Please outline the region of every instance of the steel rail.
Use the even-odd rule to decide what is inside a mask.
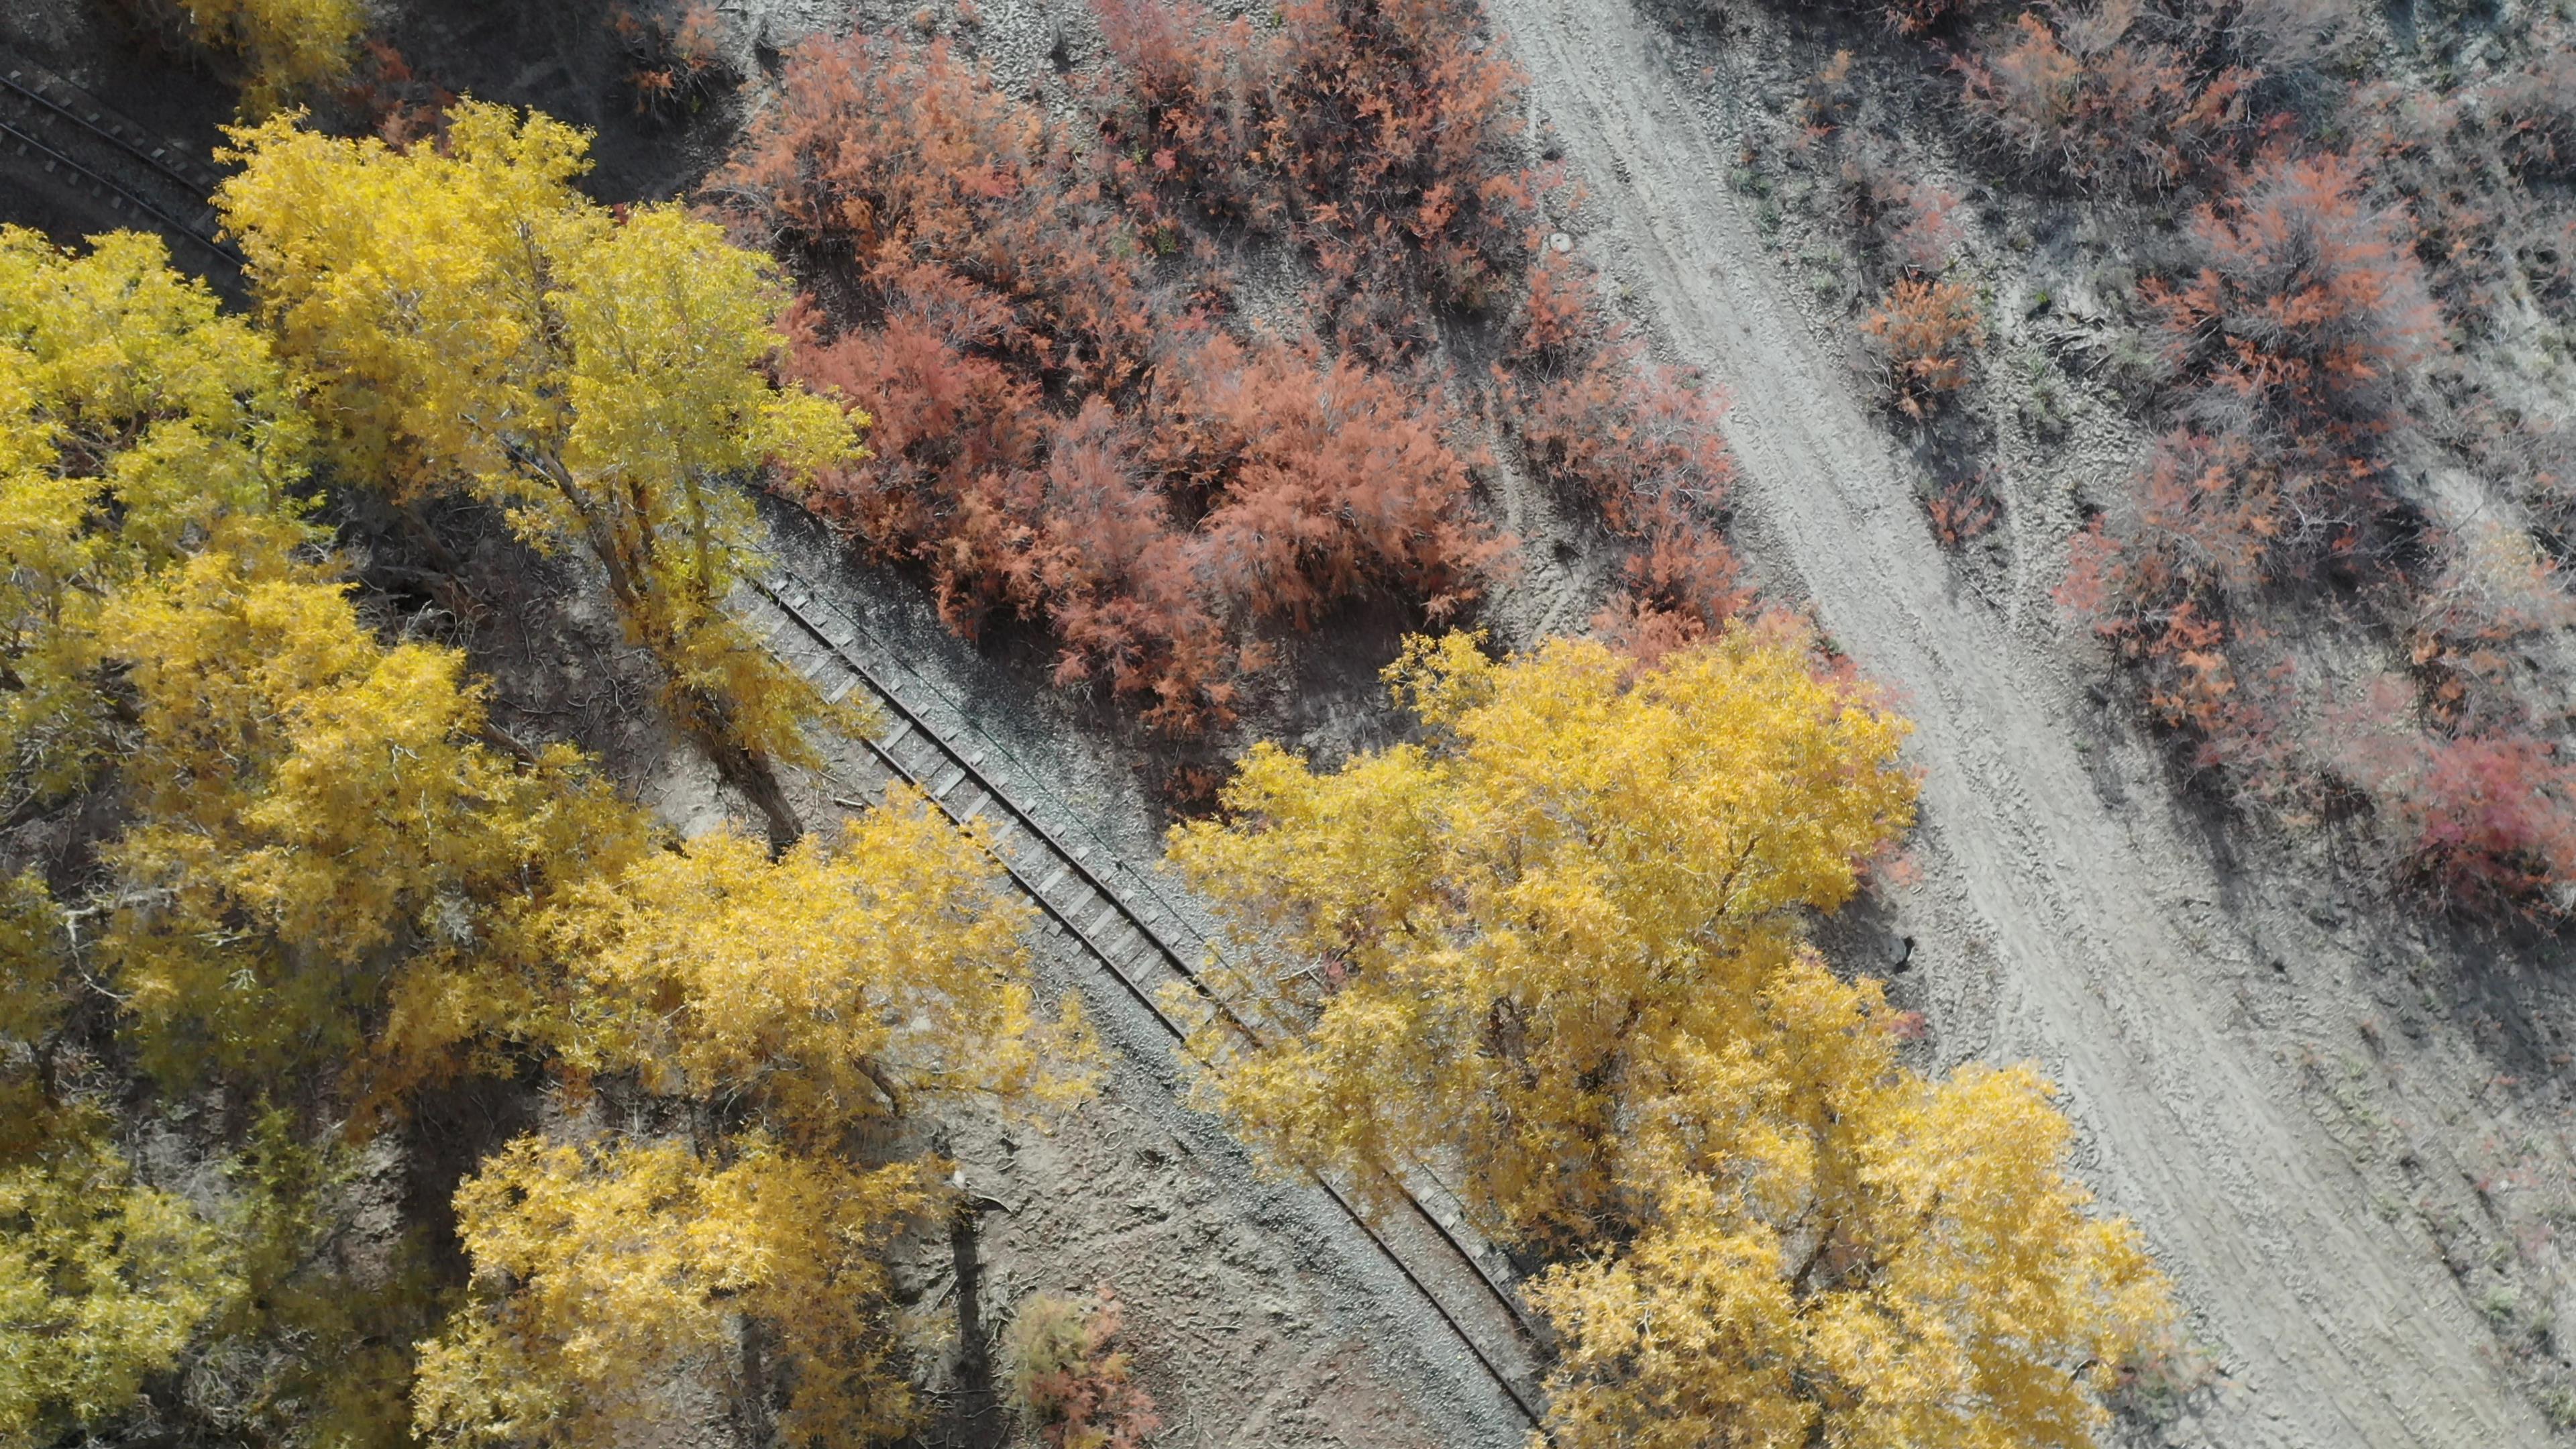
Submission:
[[[1084,858],[989,778],[969,755],[939,732],[812,610],[820,596],[798,576],[780,566],[786,589],[770,579],[751,579],[752,587],[884,709],[895,725],[884,738],[862,736],[863,745],[895,777],[920,790],[941,812],[962,826],[990,807],[1038,847],[1044,864],[1056,867],[1046,881],[1002,851],[999,830],[987,848],[1017,887],[1094,959],[1178,1043],[1186,1045],[1191,1033],[1133,976],[1099,931],[1114,918],[1144,947],[1158,957],[1248,1040],[1259,1039],[1192,968],[1186,957],[1125,900]],[[1305,1173],[1414,1289],[1533,1427],[1544,1431],[1544,1415],[1345,1192],[1310,1169]],[[1430,1227],[1521,1332],[1530,1333],[1524,1312],[1453,1232],[1397,1181],[1397,1192],[1414,1216]],[[917,734],[937,756],[927,768],[905,763],[895,751]],[[1086,901],[1060,906],[1048,893],[1069,878],[1087,889]],[[971,786],[983,799],[962,809],[949,803],[961,786]]]
[[[166,158],[174,146],[168,142],[149,152],[114,126],[102,125],[100,117],[114,118],[120,126],[134,125],[72,83],[20,62],[0,77],[0,86],[57,115],[124,152],[191,194],[210,191],[216,178],[212,172],[191,175]],[[87,115],[53,96],[45,87],[56,86],[95,105],[94,113]],[[33,71],[42,84],[31,85],[21,78]]]
[[[1172,947],[1162,929],[1143,919],[1132,907],[1127,895],[1087,868],[1090,853],[1078,846],[1070,848],[1023,807],[1017,813],[1031,817],[1030,826],[1053,851],[1079,870],[1095,892],[1112,903],[1140,937],[1152,944],[1174,973],[1189,984],[1245,1041],[1259,1047],[1261,1038],[1226,1001],[1202,981],[1186,954]],[[1409,1210],[1473,1267],[1488,1292],[1506,1310],[1522,1333],[1534,1342],[1543,1337],[1515,1298],[1486,1270],[1478,1256],[1408,1188],[1401,1194]],[[1151,876],[1137,872],[1094,834],[1092,842],[1110,855],[1113,866],[1133,877],[1172,923],[1196,938],[1207,957],[1223,959],[1217,944],[1166,897]],[[863,624],[835,606],[829,606],[850,628],[853,640],[864,636],[879,654],[891,659],[896,652]],[[916,674],[913,681],[943,702],[972,731],[982,734],[966,717],[965,706]],[[1436,1172],[1419,1162],[1407,1164],[1457,1204],[1459,1195]],[[810,583],[782,566],[778,572],[807,597],[817,597]],[[1022,772],[1034,773],[1004,745],[987,737],[985,741]],[[920,727],[933,738],[946,739],[924,721]],[[1047,794],[1057,808],[1071,814],[1069,806]],[[884,693],[885,680],[876,685]]]
[[[64,149],[78,138],[110,148],[152,172],[152,183],[186,194],[191,206],[205,210],[215,179],[211,173],[192,175],[167,160],[168,145],[150,152],[122,132],[134,124],[117,116],[114,125],[102,125],[98,117],[115,115],[102,105],[91,115],[50,95],[44,86],[57,85],[88,100],[87,93],[36,70],[43,84],[31,85],[24,78],[31,69],[0,52],[0,61],[12,64],[7,74],[0,74],[0,100],[14,95],[30,113],[25,126],[0,116],[0,140],[14,142],[20,154],[30,154],[46,163],[45,170],[64,174],[157,224],[161,230],[196,246],[239,275],[247,269],[244,257],[210,230],[175,213],[171,207],[144,194],[133,179],[113,173]],[[73,136],[58,136],[43,127],[44,113],[60,118],[73,129]]]
[[[22,153],[36,153],[49,163],[48,169],[58,167],[88,181],[93,188],[110,193],[118,200],[159,224],[163,229],[197,245],[239,273],[244,267],[243,259],[226,246],[176,218],[123,185],[7,121],[0,118],[0,139],[14,140]]]

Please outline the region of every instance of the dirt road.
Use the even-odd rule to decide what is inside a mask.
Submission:
[[[1923,879],[1894,903],[1939,985],[1935,1030],[1998,1059],[2037,1057],[2060,1083],[2085,1136],[2088,1177],[2111,1205],[2142,1223],[2230,1380],[2183,1437],[2228,1446],[2505,1446],[2543,1443],[2542,1423],[2478,1355],[2486,1333],[2422,1241],[2372,1215],[2360,1177],[2301,1101],[2293,1070],[2234,1008],[2241,979],[2264,966],[2230,924],[2184,908],[2222,898],[2208,862],[2153,805],[2113,811],[2094,790],[2076,748],[2077,686],[2063,658],[1953,581],[1878,425],[1855,398],[1848,371],[1816,343],[1787,300],[1782,279],[1725,179],[1734,148],[1680,87],[1649,20],[1624,0],[1488,0],[1497,24],[1532,74],[1532,100],[1592,189],[1596,252],[1637,280],[1672,343],[1733,392],[1727,431],[1745,471],[1737,498],[1771,564],[1794,572],[1842,648],[1899,693],[1919,727],[1912,754],[1925,771]]]

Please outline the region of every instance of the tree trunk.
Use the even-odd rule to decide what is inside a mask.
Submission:
[[[773,857],[785,854],[804,834],[800,817],[788,799],[771,761],[765,755],[740,745],[717,728],[703,726],[692,731],[717,768],[722,779],[751,802],[765,817]]]

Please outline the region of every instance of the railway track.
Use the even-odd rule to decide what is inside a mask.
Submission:
[[[1247,1040],[1255,1034],[1201,979],[1196,966],[1211,944],[1144,874],[1126,865],[1058,807],[1059,825],[1044,822],[1029,803],[1003,790],[985,769],[992,752],[935,729],[923,712],[935,691],[802,579],[782,567],[774,578],[752,582],[750,613],[771,613],[770,646],[809,676],[835,676],[823,689],[835,702],[863,689],[889,725],[863,743],[891,778],[911,784],[957,823],[985,821],[992,852],[1017,887],[1179,1045],[1190,1035],[1157,996],[1165,982],[1182,981]],[[0,50],[0,154],[183,242],[238,281],[244,258],[220,237],[219,220],[208,200],[221,177],[173,142],[156,138],[69,83]],[[1537,1339],[1525,1312],[1455,1208],[1447,1218],[1425,1202],[1421,1183],[1399,1182],[1400,1217],[1412,1230],[1373,1219],[1337,1184],[1310,1173],[1309,1179],[1446,1327],[1509,1403],[1535,1430],[1544,1428],[1533,1371],[1515,1372],[1500,1360],[1510,1356],[1535,1365]],[[1468,1303],[1433,1286],[1436,1275],[1470,1285]],[[1445,1276],[1418,1261],[1427,1254],[1444,1256],[1465,1271]],[[1499,1347],[1470,1327],[1470,1319],[1500,1327],[1510,1346]]]
[[[1169,983],[1182,983],[1247,1040],[1258,1038],[1198,974],[1210,943],[1145,873],[1128,865],[1078,824],[1079,816],[1050,800],[1055,824],[1043,819],[1037,803],[1004,789],[992,776],[1000,746],[952,736],[926,716],[945,711],[971,732],[965,713],[905,668],[885,645],[793,572],[783,568],[751,584],[744,613],[756,627],[766,624],[770,647],[837,702],[863,692],[885,722],[880,734],[861,741],[889,776],[917,788],[955,822],[982,821],[993,853],[1018,889],[1177,1044],[1190,1034],[1160,999]],[[1533,1372],[1514,1372],[1505,1359],[1537,1363],[1536,1337],[1524,1310],[1454,1206],[1445,1216],[1424,1199],[1443,1195],[1431,1182],[1400,1182],[1401,1205],[1389,1221],[1373,1220],[1339,1185],[1309,1173],[1325,1196],[1426,1304],[1533,1429],[1544,1426]],[[1445,1259],[1464,1273],[1443,1273],[1422,1259]],[[1493,1344],[1494,1328],[1510,1339],[1508,1346]]]
[[[242,276],[243,257],[220,237],[220,221],[209,200],[221,177],[186,148],[122,117],[80,87],[0,49],[0,155],[31,181],[40,176],[119,222],[128,219],[157,230],[233,282]]]

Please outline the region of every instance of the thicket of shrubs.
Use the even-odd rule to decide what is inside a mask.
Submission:
[[[2343,92],[2318,77],[2340,24],[2330,7],[2280,0],[2246,8],[2118,3],[2015,20],[2000,40],[1959,60],[1968,115],[2053,183],[2205,198],[2183,222],[2184,265],[2140,290],[2161,341],[2169,429],[2138,476],[2127,508],[2083,539],[2062,595],[2136,672],[2149,713],[2184,742],[2189,767],[2234,799],[2267,802],[2301,819],[2369,810],[2404,879],[2436,903],[2487,917],[2563,918],[2576,877],[2576,778],[2555,741],[2563,722],[2515,655],[2569,611],[2553,562],[2514,540],[2445,532],[2396,470],[2396,440],[2422,413],[2527,497],[2547,543],[2556,455],[2547,432],[2477,405],[2452,420],[2421,379],[2455,337],[2482,337],[2517,291],[2563,313],[2571,286],[2565,221],[2526,182],[2563,164],[2571,111],[2568,52],[2536,34],[2532,61],[2485,84],[2436,93],[2382,81]],[[2364,710],[2334,703],[2354,691],[2261,622],[2319,589],[2395,640],[2402,662]]]
[[[1242,709],[1247,682],[1278,660],[1278,639],[1363,596],[1398,596],[1437,622],[1476,597],[1510,549],[1477,503],[1469,415],[1489,413],[1542,479],[1596,510],[1637,554],[1608,616],[1637,638],[1690,638],[1730,614],[1743,597],[1720,531],[1729,466],[1709,396],[1642,358],[1642,346],[1603,314],[1589,273],[1546,246],[1539,202],[1559,178],[1524,162],[1518,74],[1476,35],[1477,10],[1465,0],[1302,0],[1265,25],[1160,5],[1099,0],[1112,62],[1082,88],[1083,121],[1060,125],[941,44],[863,37],[808,45],[714,189],[742,228],[781,248],[819,293],[792,368],[874,416],[873,458],[810,485],[799,497],[880,555],[925,568],[944,619],[970,636],[1004,618],[1041,625],[1055,640],[1059,683],[1098,680],[1168,731],[1223,727]],[[1229,258],[1283,247],[1309,270],[1308,335],[1281,337],[1235,315]],[[1499,338],[1505,359],[1490,379],[1454,376],[1441,362],[1443,325]]]
[[[2000,175],[2143,235],[2144,284],[2107,289],[2143,343],[2122,370],[2162,431],[2123,501],[2081,538],[2060,597],[2107,642],[2191,777],[2231,804],[2264,806],[2294,824],[2359,819],[2380,840],[2396,877],[2442,908],[2561,924],[2576,910],[2576,771],[2562,749],[2570,716],[2536,649],[2576,611],[2558,571],[2576,544],[2576,436],[2527,401],[2492,396],[2451,349],[2504,336],[2516,316],[2576,321],[2576,223],[2565,189],[2576,162],[2576,64],[2558,19],[2504,17],[2495,39],[2523,55],[2465,83],[2349,79],[2362,27],[2328,0],[2094,0],[2072,5],[1971,7],[1892,1],[1877,8],[1892,31],[1917,36],[1957,76],[1958,121]],[[1975,324],[1943,224],[1957,200],[1924,181],[1875,127],[1845,51],[1816,74],[1788,150],[1848,222],[1864,290],[1881,296],[1860,327],[1893,408],[1922,423],[1973,375]],[[2448,445],[2511,495],[2522,514],[2454,519],[2411,471],[2425,441]],[[1926,504],[1936,534],[1951,547],[1993,523],[1995,504],[1971,470],[1936,481]],[[2301,637],[2320,606],[2389,646],[2375,672]]]

